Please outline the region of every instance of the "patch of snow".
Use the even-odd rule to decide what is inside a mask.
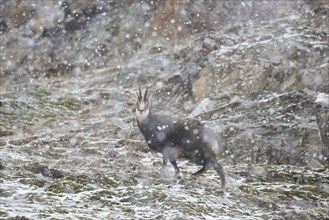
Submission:
[[[323,104],[324,105],[329,107],[329,94],[323,93],[319,93],[316,98],[315,103]]]

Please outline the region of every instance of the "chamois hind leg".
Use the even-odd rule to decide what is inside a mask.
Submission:
[[[220,177],[221,181],[222,189],[224,191],[226,190],[227,184],[226,180],[225,173],[223,166],[218,162],[214,162],[213,165],[213,167]]]
[[[193,174],[193,179],[195,179],[202,175],[204,173],[211,167],[212,167],[212,164],[210,163],[206,163],[208,164],[204,164],[202,168],[196,172],[194,173]]]

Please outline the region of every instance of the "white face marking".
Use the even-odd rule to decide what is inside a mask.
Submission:
[[[137,109],[136,110],[135,114],[136,113],[137,120],[140,122],[142,122],[148,117],[149,113],[149,109],[147,109],[144,111],[142,111],[142,112]]]
[[[144,103],[144,101],[141,101],[141,102],[137,104],[135,112],[137,120],[140,122],[142,122],[148,117],[149,113],[149,109],[147,105],[147,104]]]
[[[145,103],[143,102],[141,102],[138,107],[140,109],[144,109],[145,107]]]
[[[144,94],[145,95],[142,95],[141,88],[139,88],[139,93],[137,93],[137,100],[135,112],[136,118],[140,124],[141,122],[147,123],[149,119],[148,117],[150,113],[149,106],[149,100],[151,99],[152,95],[151,96],[147,96],[148,90],[147,88]]]

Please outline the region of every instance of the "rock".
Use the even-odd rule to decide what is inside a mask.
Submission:
[[[212,50],[216,49],[216,43],[213,39],[207,38],[206,38],[203,43],[204,47],[208,50]]]
[[[192,80],[196,78],[201,68],[200,68],[199,64],[193,61],[189,61],[184,68],[180,73],[180,77],[185,81],[186,80]]]
[[[329,134],[328,136],[329,130],[329,95],[324,93],[319,93],[315,101],[316,105],[316,117],[317,123],[319,130],[319,134],[321,141],[323,145],[322,154],[323,152],[323,158],[322,158],[328,165],[329,163]]]
[[[328,1],[183,1],[41,1],[35,4],[25,0],[3,2],[0,6],[1,63],[0,140],[1,155],[0,170],[1,187],[0,196],[7,200],[0,213],[1,218],[10,219],[18,215],[33,218],[65,218],[68,214],[74,218],[120,219],[149,218],[190,219],[215,218],[222,216],[238,219],[279,219],[283,217],[301,219],[328,219],[328,93]],[[184,180],[177,182],[172,167],[160,172],[162,157],[150,150],[138,129],[133,111],[136,101],[135,94],[139,86],[149,87],[153,97],[151,104],[154,112],[171,115],[181,118],[197,119],[218,133],[227,146],[227,156],[222,159],[229,181],[228,193],[220,193],[220,181],[215,172],[209,171],[193,182],[188,176],[200,168],[185,161],[178,161]]]
[[[32,163],[34,164],[27,165],[26,164],[25,169],[37,174],[40,173],[44,176],[49,177],[51,177],[55,179],[62,178],[64,177],[64,174],[60,171],[55,169],[49,168],[47,166],[39,164],[40,163]]]

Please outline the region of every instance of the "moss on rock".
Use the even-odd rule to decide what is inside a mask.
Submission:
[[[35,185],[33,186],[43,187],[45,184],[47,182],[41,179],[35,178],[23,178],[25,179],[20,179],[19,182],[27,185]]]

